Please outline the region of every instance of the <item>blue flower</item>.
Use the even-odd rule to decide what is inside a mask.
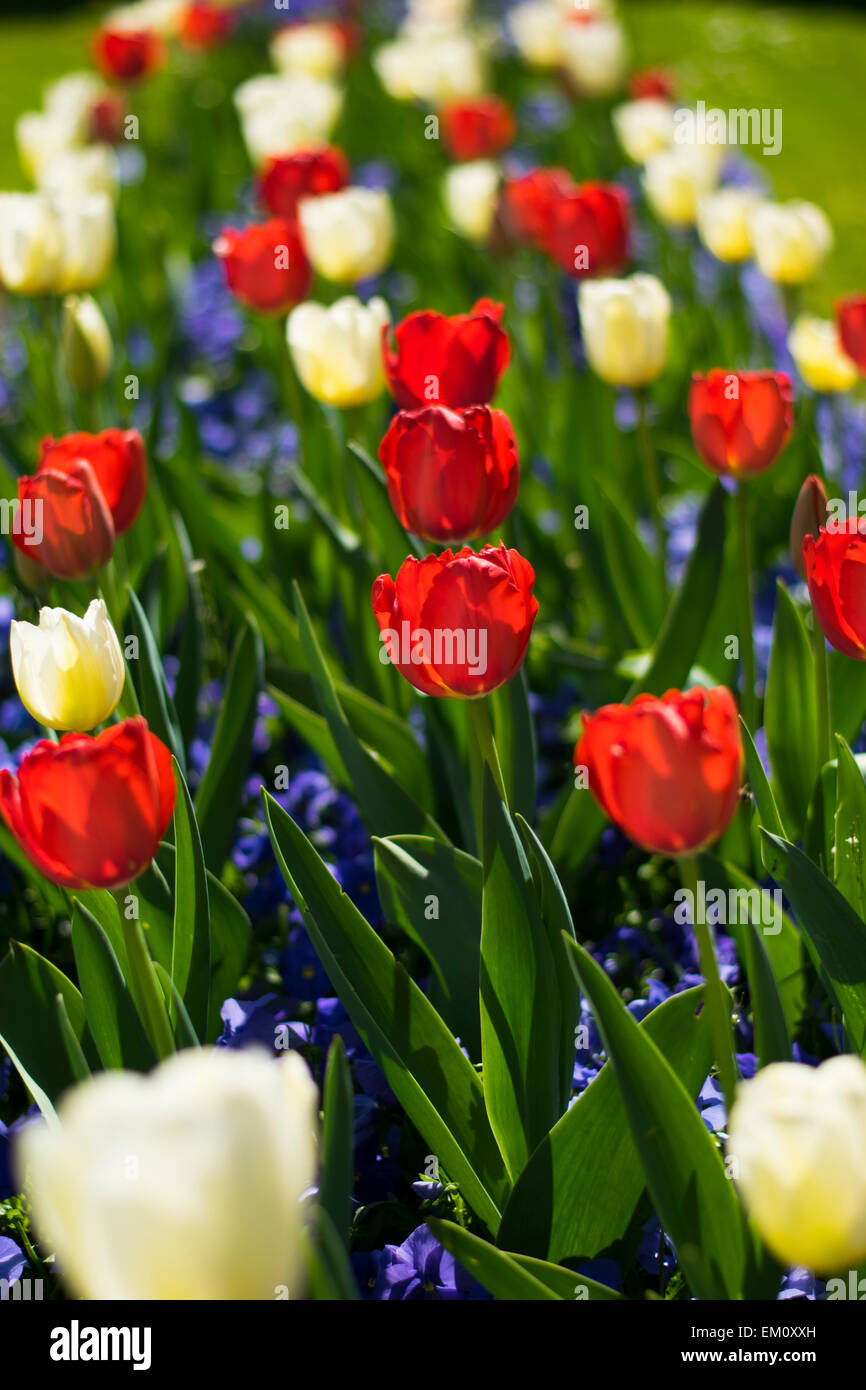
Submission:
[[[435,1238],[426,1225],[420,1225],[401,1246],[386,1245],[372,1296],[374,1300],[445,1300],[452,1301],[471,1298],[476,1287],[475,1282]]]
[[[24,1270],[29,1267],[28,1262],[23,1252],[17,1244],[9,1237],[0,1236],[0,1281],[4,1281],[9,1285],[15,1284],[21,1277]]]

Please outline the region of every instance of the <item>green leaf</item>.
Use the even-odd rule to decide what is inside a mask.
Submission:
[[[608,1064],[540,1143],[518,1180],[504,1212],[498,1240],[509,1249],[553,1260],[592,1258],[625,1236],[645,1186],[645,1179],[613,1070]],[[712,1065],[712,1042],[705,1009],[701,1012],[702,986],[674,995],[653,1010],[639,1027],[651,1038],[691,1097],[696,1098]]]
[[[78,1037],[70,1022],[63,994],[58,992],[55,999],[58,1025],[62,1041],[71,1070],[76,1082],[81,1082],[90,1078],[91,1071]]]
[[[662,615],[660,588],[655,565],[630,519],[624,513],[621,504],[609,497],[604,486],[599,484],[602,538],[607,557],[609,574],[624,618],[638,647],[647,648],[652,645],[659,631]]]
[[[785,837],[785,830],[772,789],[768,780],[751,734],[742,716],[739,720],[749,781],[756,804],[759,824],[773,833]],[[773,876],[775,864],[771,851],[771,846],[766,842],[762,842],[762,852],[768,856],[764,860],[764,869]]]
[[[536,800],[536,746],[535,729],[529,706],[528,676],[524,665],[513,679],[492,693],[491,701],[496,743],[509,806],[513,813],[522,813],[526,818],[534,815]]]
[[[832,649],[827,654],[830,691],[831,727],[837,731],[850,743],[855,740],[866,719],[866,663],[854,660]]]
[[[104,1068],[147,1071],[154,1065],[155,1057],[140,1022],[120,965],[108,935],[86,903],[79,898],[74,904],[71,935],[77,975],[83,997],[88,1027]]]
[[[248,618],[236,642],[207,766],[195,799],[195,810],[208,867],[216,874],[220,871],[232,847],[241,798],[248,774],[259,692],[263,684],[264,657],[261,637],[253,620]]]
[[[427,1224],[433,1235],[458,1261],[465,1271],[477,1280],[494,1298],[504,1300],[537,1301],[558,1300],[561,1296],[533,1273],[523,1267],[510,1255],[451,1222],[428,1217]],[[572,1289],[580,1278],[575,1274],[572,1278]]]
[[[357,1287],[345,1247],[326,1209],[318,1206],[313,1208],[311,1225],[314,1239],[310,1241],[308,1236],[307,1259],[310,1297],[316,1301],[358,1301]]]
[[[760,932],[750,919],[742,924],[745,947],[745,964],[751,997],[754,1027],[754,1049],[761,1068],[775,1061],[791,1061],[791,1047],[784,1011],[769,956]]]
[[[157,644],[139,599],[128,585],[129,622],[138,641],[139,657],[133,664],[136,689],[142,713],[147,720],[150,730],[170,749],[185,775],[186,771],[185,755],[178,720],[167,687]]]
[[[783,585],[779,582],[767,681],[764,714],[767,744],[776,797],[785,823],[797,836],[802,829],[819,769],[818,758],[814,670],[810,639],[801,615]]]
[[[512,1179],[516,1180],[533,1150],[560,1116],[560,1045],[562,1017],[557,972],[565,963],[556,959],[540,913],[532,874],[524,849],[486,766],[484,784],[484,838],[480,983],[482,1056],[485,1100],[492,1127]]]
[[[327,1211],[340,1238],[348,1245],[351,1220],[351,1202],[354,1180],[353,1087],[343,1041],[338,1035],[334,1035],[328,1053],[323,1090],[323,1111],[321,1145],[321,1159],[318,1198],[319,1205]]]
[[[202,845],[189,792],[179,768],[175,766],[178,793],[174,819],[176,852],[171,977],[184,1002],[198,1037],[203,1040],[207,1033],[209,1013],[211,956],[209,895]]]
[[[383,471],[364,449],[354,442],[349,442],[348,450],[355,463],[353,474],[357,485],[363,512],[369,523],[368,531],[378,561],[385,570],[395,573],[409,551],[422,559],[425,551],[401,526],[390,503]]]
[[[593,1009],[616,1078],[653,1204],[663,1227],[676,1247],[679,1263],[697,1299],[736,1299],[742,1297],[746,1273],[747,1251],[743,1221],[732,1184],[727,1179],[721,1157],[688,1092],[652,1040],[633,1019],[599,964],[580,946],[569,938],[567,944],[576,976]]]
[[[798,848],[787,841],[763,831],[763,835],[772,839],[780,857],[781,882],[797,916],[802,931],[811,941],[844,1015],[846,1025],[854,1050],[862,1054],[866,1051],[866,925],[838,890]]]
[[[859,765],[845,740],[837,734],[838,757],[837,764],[837,791],[834,824],[834,843],[833,868],[835,885],[861,919],[866,918],[866,858],[864,854],[864,838],[866,834],[866,783]]]
[[[49,961],[24,944],[10,940],[8,953],[0,963],[0,1040],[43,1114],[53,1118],[54,1104],[62,1092],[77,1081],[64,1047],[59,1045],[56,997],[62,995],[71,1028],[80,1043],[84,1035],[86,1019],[82,995],[69,979]]]
[[[492,1232],[498,1225],[501,1206],[509,1187],[504,1165],[487,1121],[480,1078],[430,1003],[341,889],[307,838],[275,801],[264,792],[264,809],[277,861],[319,957],[342,1002],[399,1101],[448,1176],[458,1184],[466,1201]]]
[[[481,865],[477,859],[439,840],[423,836],[396,836],[373,839],[379,897],[387,919],[400,927],[428,956],[433,970],[429,998],[440,1015],[475,1060],[480,1060],[479,963],[481,923]]]

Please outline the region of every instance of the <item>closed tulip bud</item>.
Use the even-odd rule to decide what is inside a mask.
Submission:
[[[451,100],[473,98],[483,94],[486,83],[485,66],[478,43],[469,32],[447,32],[422,36],[404,35],[377,48],[373,55],[373,65],[386,92],[397,100],[427,102],[436,108]]]
[[[721,837],[736,812],[742,757],[735,700],[726,687],[706,690],[696,686],[686,692],[670,690],[661,698],[642,693],[628,705],[611,704],[583,717],[583,729],[574,754],[575,766],[587,768],[589,789],[603,810],[624,833],[645,851],[675,856],[691,855]]]
[[[785,1266],[803,1266],[821,1275],[857,1268],[866,1256],[866,1067],[860,1057],[849,1055],[834,1056],[817,1067],[787,1062],[770,1064],[740,1086],[730,1117],[727,1145],[728,1161],[750,1216],[771,1253]]]
[[[227,284],[237,299],[249,309],[268,316],[281,316],[309,295],[312,279],[312,273],[305,246],[295,223],[276,218],[238,231],[225,228],[213,245],[213,251],[222,264]]]
[[[308,392],[319,401],[342,409],[369,403],[386,389],[381,344],[383,331],[389,322],[389,310],[384,300],[375,296],[365,306],[356,297],[346,296],[327,307],[310,301],[292,310],[287,323],[287,339],[290,352],[300,380]]]
[[[728,187],[700,196],[697,205],[697,229],[703,245],[721,262],[736,264],[747,260],[752,256],[751,217],[762,198],[752,190]]]
[[[659,280],[645,273],[622,279],[585,280],[579,287],[578,296],[583,344],[591,367],[604,381],[616,386],[633,388],[649,384],[661,374],[667,360],[669,319],[671,308],[670,297]]]
[[[825,393],[840,393],[850,390],[858,379],[858,366],[843,350],[835,323],[805,313],[796,319],[788,336],[788,347],[801,378],[813,391]]]
[[[302,238],[312,265],[326,279],[341,285],[350,285],[380,273],[391,261],[395,233],[393,209],[390,196],[384,191],[351,186],[337,192],[299,201],[298,212]]]
[[[801,579],[807,578],[802,555],[803,543],[807,534],[817,540],[821,527],[825,525],[828,517],[827,492],[822,481],[817,475],[810,475],[804,482],[800,490],[792,516],[789,535],[789,547],[793,566]]]
[[[124,26],[113,28],[106,26],[98,30],[93,41],[92,48],[94,61],[104,77],[124,83],[139,82],[163,62],[164,50],[158,34],[150,30]]]
[[[643,176],[643,187],[651,208],[662,222],[672,226],[688,226],[695,223],[701,198],[716,186],[720,172],[719,147],[702,145],[681,145],[655,154],[646,163]]]
[[[110,726],[94,738],[84,733],[65,733],[57,743],[43,739],[22,758],[16,779],[7,769],[0,772],[0,814],[25,855],[46,879],[65,888],[116,888],[128,884],[152,862],[173,812],[177,792],[169,751],[140,716]]]
[[[810,598],[816,619],[828,640],[835,649],[855,660],[866,660],[866,598],[863,591],[862,580],[866,565],[866,535],[860,532],[861,518],[853,515],[844,522],[837,522],[831,518],[820,528],[817,538],[807,533],[802,540],[802,556]]]
[[[379,450],[391,503],[402,525],[414,534],[438,542],[463,541],[489,532],[500,525],[514,505],[519,485],[519,462],[513,432],[506,414],[486,406],[472,406],[456,411],[435,405],[424,410],[399,412],[393,419]]]
[[[68,473],[82,460],[89,464],[110,513],[115,533],[120,535],[129,530],[141,510],[147,492],[147,461],[143,439],[138,431],[110,428],[95,434],[76,432],[54,439],[47,436],[41,443],[37,476],[46,470],[56,473]]]
[[[507,21],[512,39],[523,61],[530,67],[545,70],[559,67],[563,57],[563,17],[556,3],[551,0],[525,0],[508,11]]]
[[[13,530],[13,543],[28,559],[41,565],[55,578],[66,579],[81,578],[106,564],[114,551],[115,532],[111,515],[92,468],[88,462],[77,459],[63,472],[45,468],[32,477],[18,477],[19,507],[40,518],[38,532],[31,536],[24,531]]]
[[[409,555],[394,578],[387,574],[380,575],[373,584],[372,603],[382,642],[380,661],[392,663],[417,690],[437,697],[476,698],[487,694],[511,679],[524,661],[538,605],[532,593],[535,575],[531,565],[516,551],[487,545],[477,554],[466,547],[454,555],[449,549],[421,560]]]
[[[849,296],[836,304],[836,319],[841,343],[845,352],[857,365],[860,372],[866,374],[866,295],[858,294]]]
[[[290,74],[304,73],[319,78],[329,78],[339,76],[346,62],[347,56],[346,36],[338,24],[326,22],[301,22],[287,25],[278,31],[271,41],[270,50],[272,60],[278,71]]]
[[[273,216],[289,220],[296,218],[300,199],[320,196],[338,191],[347,185],[349,178],[349,164],[342,151],[335,147],[325,146],[269,160],[259,182],[259,194]]]
[[[600,98],[610,96],[622,88],[627,66],[627,48],[624,31],[617,20],[600,14],[577,14],[568,15],[563,26],[562,41],[562,57],[564,69],[574,82],[583,97]]]
[[[453,226],[469,240],[481,244],[486,244],[490,238],[496,217],[501,170],[497,164],[489,160],[477,160],[451,166],[443,176],[443,200],[447,214]]]
[[[751,217],[751,233],[756,261],[762,273],[774,282],[785,285],[800,285],[814,277],[833,243],[833,235],[829,221],[821,209],[809,202],[794,201],[783,204],[764,202],[757,206]]]
[[[37,625],[15,620],[10,625],[10,648],[13,676],[22,703],[37,722],[50,729],[87,731],[108,719],[115,709],[123,692],[125,672],[121,649],[103,600],[94,599],[82,619],[62,608],[42,607]]]
[[[614,128],[620,144],[630,159],[636,163],[643,164],[655,154],[671,146],[674,138],[674,119],[673,108],[669,102],[655,98],[645,98],[620,105],[612,113]]]
[[[589,181],[552,198],[547,216],[545,248],[565,273],[577,279],[608,276],[620,271],[628,260],[631,218],[628,197],[619,185]]]
[[[693,374],[689,395],[688,406],[693,439],[701,460],[718,476],[751,476],[765,471],[773,465],[787,444],[793,428],[792,394],[789,378],[783,373],[764,371],[736,372],[715,368],[705,375]]]
[[[389,387],[396,402],[403,409],[414,409],[437,404],[455,408],[490,402],[510,358],[510,339],[502,327],[503,305],[484,299],[476,303],[470,313],[447,316],[432,310],[415,311],[394,328],[394,348],[384,336],[384,361]]]
[[[440,113],[443,142],[450,157],[456,160],[465,161],[489,158],[498,155],[513,142],[516,131],[516,123],[510,107],[501,97],[488,95],[474,100],[449,102]]]
[[[69,296],[64,300],[61,333],[61,346],[63,365],[66,377],[77,390],[88,393],[98,389],[107,379],[112,364],[113,347],[109,328],[97,303],[91,296]]]
[[[263,1050],[189,1049],[177,1053],[148,1074],[105,1071],[66,1093],[58,1108],[58,1125],[31,1125],[21,1139],[21,1167],[26,1175],[37,1228],[78,1297],[100,1300],[273,1300],[283,1288],[291,1299],[304,1298],[303,1196],[315,1180],[317,1090],[304,1059],[292,1051],[276,1062]]]

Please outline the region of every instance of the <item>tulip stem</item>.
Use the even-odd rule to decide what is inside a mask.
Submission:
[[[654,446],[648,418],[648,403],[646,391],[640,388],[636,393],[637,411],[637,440],[644,473],[645,491],[656,539],[656,551],[661,597],[664,603],[667,597],[666,535],[661,508],[661,486],[657,453]]]
[[[705,1002],[709,1017],[716,1067],[729,1114],[737,1084],[737,1074],[730,1020],[730,1011],[725,998],[725,992],[719,972],[711,930],[704,913],[698,913],[698,865],[695,855],[681,857],[679,864],[682,885],[691,895],[691,916],[698,947],[700,967],[705,983]]]
[[[499,794],[507,808],[509,804],[491,720],[488,700],[486,696],[466,701],[467,710],[472,794],[475,818],[478,857],[483,856],[483,770],[485,764],[489,767]]]
[[[824,634],[813,609],[811,638],[813,651],[817,725],[817,741],[818,753],[821,767],[832,757],[829,682],[829,674]]]
[[[755,690],[755,664],[752,613],[751,536],[747,482],[741,478],[737,484],[735,503],[737,524],[738,556],[738,584],[740,615],[740,631],[742,686],[742,714],[751,734],[755,735],[757,728],[757,702]]]
[[[125,933],[129,973],[129,987],[145,1032],[159,1061],[165,1059],[176,1050],[164,997],[158,983],[141,924],[138,920],[131,920]]]

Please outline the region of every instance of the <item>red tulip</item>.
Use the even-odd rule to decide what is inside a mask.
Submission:
[[[788,442],[793,428],[793,417],[791,383],[786,374],[769,371],[734,372],[715,367],[705,376],[693,374],[688,407],[695,446],[704,463],[715,473],[722,476],[747,476],[763,472],[774,463]]]
[[[237,298],[248,308],[266,315],[281,315],[308,296],[312,281],[312,272],[297,224],[280,218],[274,218],[264,223],[253,225],[241,231],[226,228],[214,244],[214,252],[222,262],[229,287]]]
[[[510,107],[501,97],[491,95],[472,99],[451,102],[441,110],[440,115],[444,144],[450,156],[457,160],[474,160],[498,155],[513,142],[516,132],[516,123]]]
[[[630,219],[628,199],[623,189],[616,185],[597,182],[587,182],[553,199],[549,212],[544,248],[566,273],[578,279],[617,274],[628,260]]]
[[[396,414],[378,451],[385,471],[390,501],[403,527],[417,535],[438,542],[463,540],[484,534],[499,526],[514,506],[519,486],[519,460],[510,420],[503,412],[486,406],[468,406],[456,412],[440,405]]]
[[[524,660],[538,605],[532,594],[534,570],[517,551],[487,545],[478,553],[465,548],[455,554],[448,550],[420,561],[411,555],[402,564],[395,580],[388,574],[379,575],[372,588],[372,604],[383,642],[379,660],[392,662],[416,689],[437,697],[475,698],[487,694],[512,678]]]
[[[652,98],[672,102],[676,94],[676,82],[671,74],[662,69],[647,69],[633,74],[629,80],[629,94],[635,100]]]
[[[0,814],[28,859],[50,881],[71,889],[112,888],[128,884],[151,863],[173,812],[176,792],[170,753],[140,715],[109,727],[97,736],[75,733],[66,734],[57,742],[42,740],[20,761],[17,779],[7,770],[0,771]]]
[[[59,579],[77,579],[106,564],[113,552],[115,533],[110,511],[92,467],[86,460],[77,459],[58,471],[42,467],[35,476],[18,478],[19,503],[24,517],[33,519],[38,528],[29,539],[29,523],[13,529],[12,542],[27,557]]]
[[[514,240],[544,249],[549,245],[553,207],[559,199],[573,193],[577,186],[569,173],[563,168],[537,168],[524,175],[506,180],[502,192],[502,219],[507,232]]]
[[[866,374],[866,294],[848,296],[836,305],[836,316],[841,342],[846,353],[857,365],[861,373]]]
[[[124,138],[124,123],[127,112],[125,98],[116,92],[108,90],[105,94],[95,99],[90,106],[88,114],[89,130],[89,138],[95,142],[117,144]]]
[[[182,43],[192,49],[206,49],[222,43],[230,34],[235,20],[229,12],[209,3],[190,3],[181,13],[178,32]]]
[[[415,311],[394,328],[395,351],[389,345],[387,328],[383,328],[383,349],[385,372],[392,395],[401,408],[411,410],[434,404],[456,408],[490,402],[510,358],[510,340],[501,325],[503,306],[484,298],[477,302],[470,313],[448,317],[433,310]]]
[[[582,732],[574,754],[575,767],[587,768],[589,789],[604,811],[626,835],[647,851],[677,856],[691,854],[715,841],[728,826],[736,810],[741,768],[741,751],[736,704],[729,690],[723,687],[706,690],[696,686],[685,693],[671,689],[660,698],[641,693],[630,705],[610,704],[582,718]]]
[[[140,512],[147,490],[147,462],[143,439],[138,431],[110,428],[97,434],[71,433],[57,440],[47,437],[42,441],[37,472],[67,473],[75,463],[83,460],[90,464],[99,487],[111,513],[115,534],[120,535],[130,529]]]
[[[298,204],[301,198],[324,195],[341,190],[348,184],[350,176],[349,162],[343,152],[335,147],[326,146],[270,158],[259,182],[259,193],[263,202],[274,216],[292,220],[296,217]]]
[[[93,58],[105,78],[128,82],[140,80],[160,64],[163,58],[163,46],[158,35],[149,30],[133,30],[101,28],[97,32],[93,42]]]
[[[810,534],[817,540],[821,527],[826,525],[829,513],[827,493],[822,480],[816,475],[812,474],[807,477],[802,485],[793,511],[789,532],[789,549],[793,566],[800,578],[805,579],[806,575],[802,552],[805,535]]]
[[[866,531],[866,522],[854,515],[847,522],[820,528],[817,539],[811,534],[806,534],[802,542],[802,554],[809,594],[818,623],[832,646],[845,655],[856,660],[866,660],[866,534],[860,532],[861,523]]]

